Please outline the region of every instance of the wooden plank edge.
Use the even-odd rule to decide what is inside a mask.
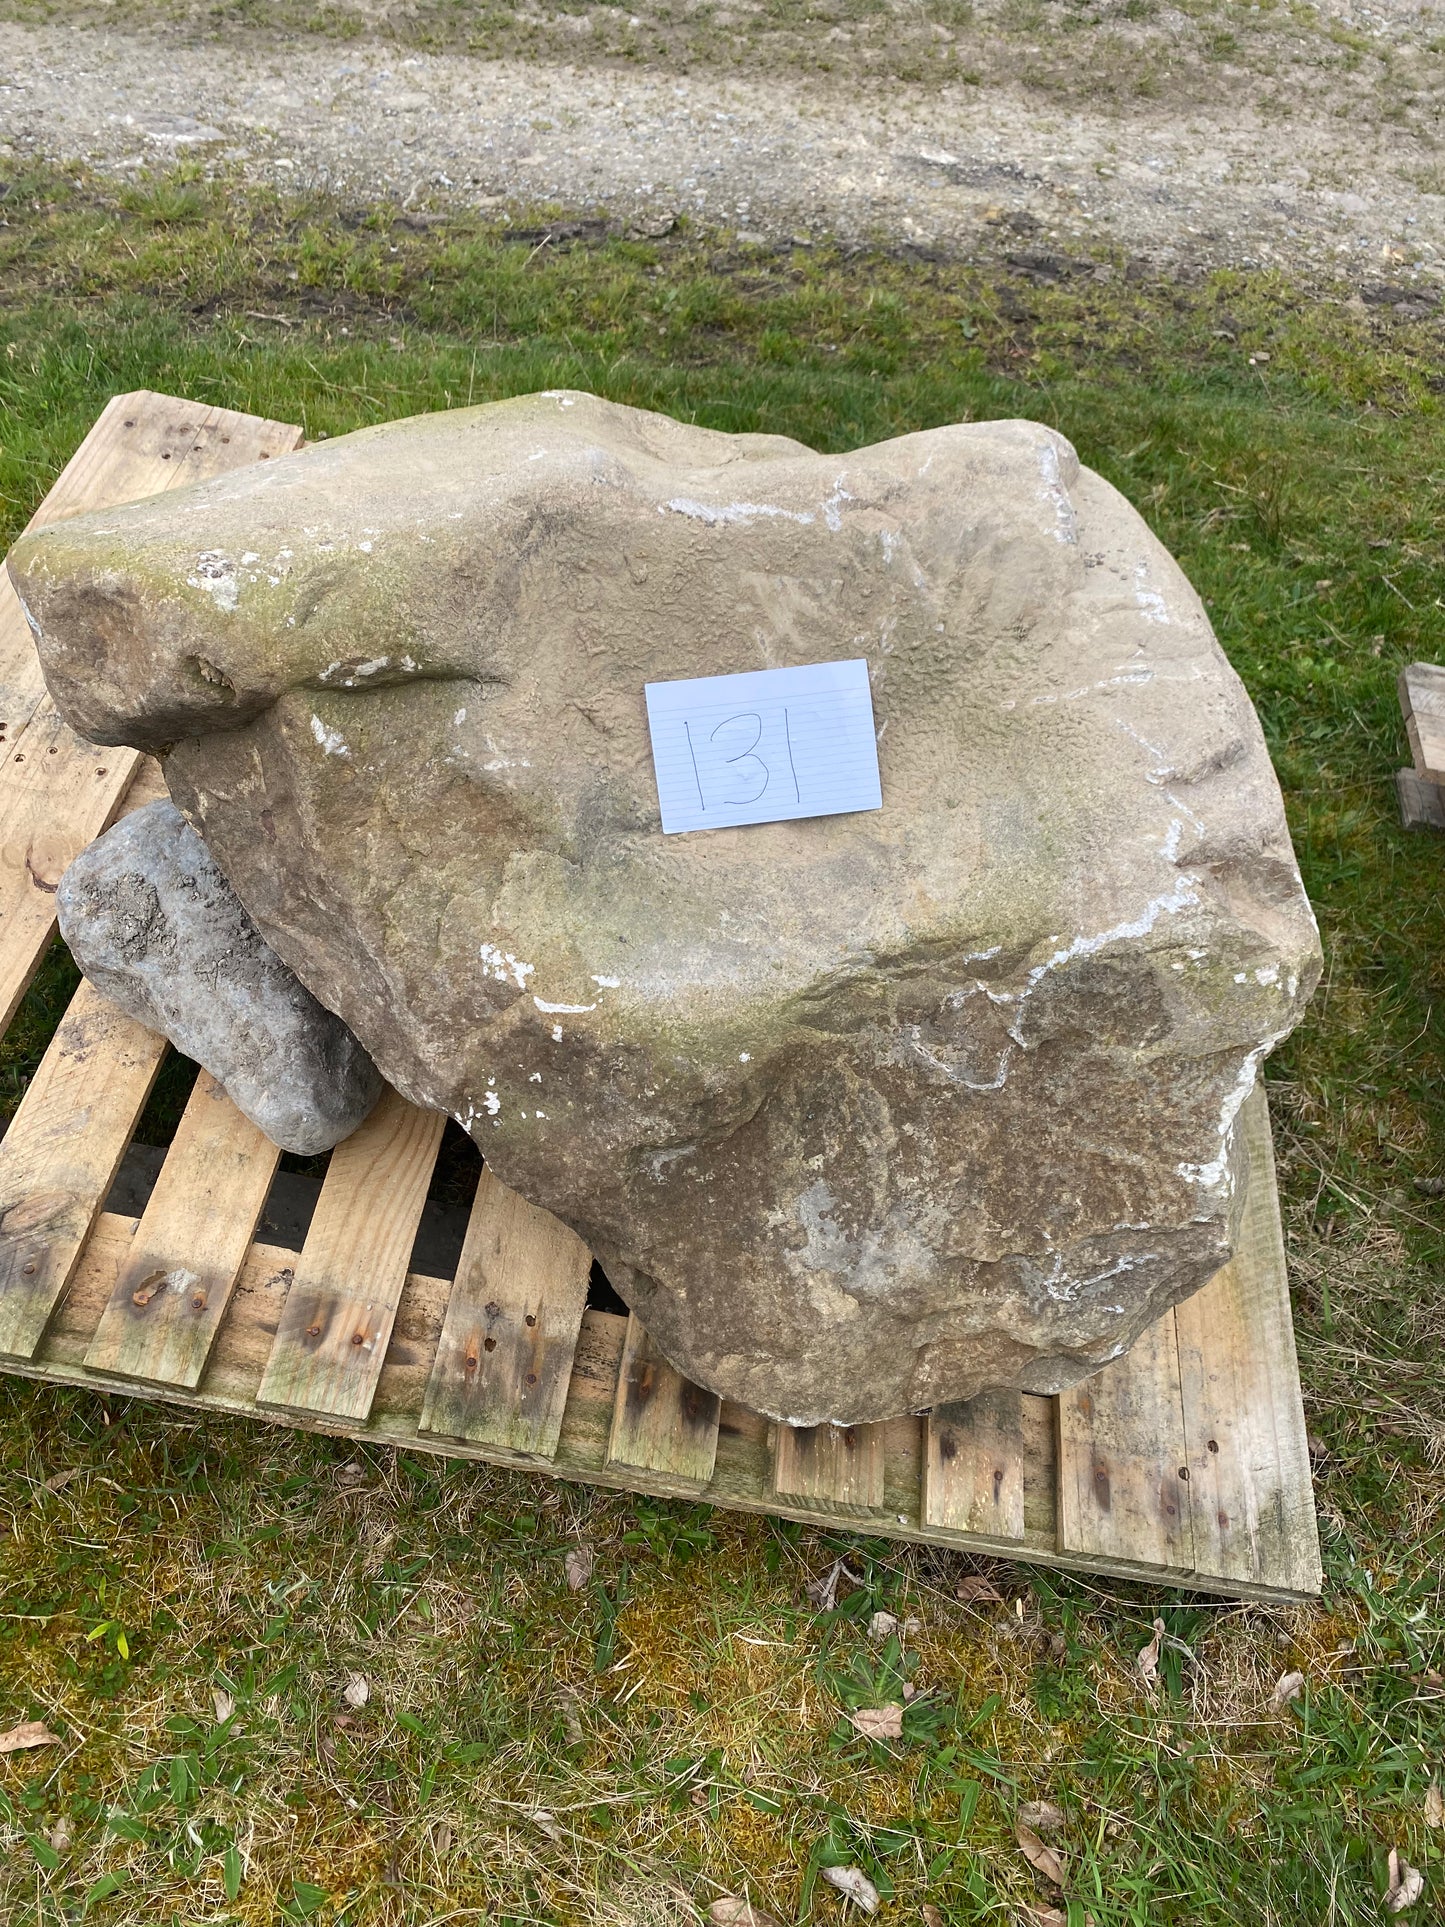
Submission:
[[[1395,778],[1396,790],[1402,825],[1407,830],[1426,829],[1445,830],[1445,793],[1439,784],[1421,775],[1413,768],[1397,770]]]
[[[1023,1540],[1008,1540],[923,1526],[917,1511],[848,1515],[779,1501],[770,1490],[770,1463],[755,1495],[715,1479],[706,1486],[682,1496],[666,1478],[583,1459],[567,1446],[549,1466],[513,1457],[503,1450],[418,1433],[419,1414],[374,1413],[360,1425],[319,1413],[310,1414],[260,1407],[250,1398],[129,1382],[89,1371],[84,1365],[46,1356],[55,1341],[48,1333],[38,1358],[0,1363],[3,1375],[91,1391],[107,1398],[138,1397],[183,1410],[204,1410],[301,1431],[529,1473],[644,1496],[687,1500],[756,1516],[781,1518],[833,1532],[845,1530],[883,1541],[933,1545],[1041,1568],[1094,1574],[1231,1598],[1306,1603],[1319,1593],[1217,1577],[1180,1568],[1107,1561],[1061,1551],[1052,1532],[1026,1526]],[[766,1422],[724,1401],[720,1429],[723,1435]],[[252,1252],[294,1263],[295,1253],[253,1243]],[[447,1282],[411,1276],[406,1281],[444,1294]],[[132,1233],[137,1220],[107,1214]],[[613,1314],[588,1312],[586,1318],[625,1322]]]
[[[4,1375],[98,1392],[108,1398],[135,1397],[190,1410],[202,1409],[363,1443],[457,1459],[650,1497],[678,1498],[676,1491],[644,1474],[625,1476],[603,1464],[593,1468],[555,1461],[549,1466],[516,1461],[497,1451],[422,1435],[383,1417],[359,1427],[263,1408],[251,1402],[124,1383],[65,1366],[34,1360],[0,1366]],[[709,1487],[688,1495],[688,1500],[729,1511],[785,1519],[835,1532],[845,1530],[876,1539],[950,1547],[1003,1561],[1104,1576],[1239,1599],[1307,1603],[1319,1594],[1229,1581],[1180,1569],[1110,1564],[1056,1551],[1052,1536],[1032,1532],[1022,1541],[1003,1541],[924,1528],[903,1519],[884,1521],[873,1515],[847,1516],[806,1510]]]

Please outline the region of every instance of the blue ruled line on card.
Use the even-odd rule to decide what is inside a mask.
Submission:
[[[882,804],[871,694],[866,660],[852,660],[646,684],[645,693],[663,829],[666,834],[879,809]]]

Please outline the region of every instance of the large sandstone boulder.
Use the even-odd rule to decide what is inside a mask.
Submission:
[[[1237,1204],[1234,1121],[1266,1052],[1297,1020],[1318,974],[1318,945],[1258,722],[1187,581],[1132,508],[1051,430],[1021,421],[944,427],[835,457],[774,437],[721,435],[568,392],[393,423],[153,500],[55,525],[21,541],[11,562],[56,702],[82,734],[163,752],[169,784],[268,940],[406,1095],[459,1117],[503,1181],[574,1226],[668,1354],[697,1380],[760,1410],[801,1421],[874,1419],[995,1386],[1057,1389],[1094,1370],[1229,1258]],[[883,810],[683,836],[661,835],[642,690],[654,680],[863,656],[872,670]]]

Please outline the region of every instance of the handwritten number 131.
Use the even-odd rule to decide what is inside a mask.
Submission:
[[[722,721],[711,731],[708,741],[716,744],[721,734],[737,725],[753,725],[749,739],[732,755],[724,754],[722,760],[726,767],[736,772],[736,779],[744,784],[755,781],[757,785],[749,794],[724,796],[716,807],[731,808],[748,806],[758,801],[767,789],[773,773],[763,758],[756,753],[764,731],[763,718],[756,712],[740,712]],[[690,723],[683,720],[701,809],[706,812],[709,807],[706,800]],[[796,770],[793,759],[789,714],[786,706],[782,712],[789,773],[797,802],[801,800]],[[753,772],[746,771],[746,765],[754,765]]]

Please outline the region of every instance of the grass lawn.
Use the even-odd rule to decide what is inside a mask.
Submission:
[[[1406,1920],[1445,1919],[1445,1815],[1430,1785],[1445,1768],[1445,1286],[1445,1103],[1434,1002],[1445,997],[1440,841],[1399,830],[1391,774],[1408,757],[1393,687],[1401,663],[1442,654],[1439,577],[1445,474],[1439,382],[1445,327],[1260,276],[1158,288],[1108,270],[1051,280],[898,256],[744,250],[702,235],[638,244],[555,223],[528,232],[293,201],[179,174],[118,190],[80,174],[0,174],[0,520],[12,538],[111,392],[147,385],[303,423],[313,438],[411,412],[569,384],[727,429],[768,428],[834,450],[954,419],[1026,414],[1053,423],[1140,507],[1195,581],[1265,723],[1325,943],[1327,975],[1304,1026],[1269,1066],[1328,1577],[1321,1606],[1265,1608],[998,1565],[964,1598],[976,1561],[183,1414],[0,1378],[0,1727],[44,1719],[61,1742],[0,1761],[0,1917],[11,1927],[59,1923],[590,1921],[668,1927],[741,1893],[782,1922],[863,1917],[824,1874],[856,1866],[882,1894],[880,1920],[1158,1926],[1381,1922],[1392,1847],[1427,1878]],[[69,980],[54,952],[0,1054],[0,1099],[13,1110]],[[1059,1809],[1063,1892],[1017,1846],[1019,1807],[1046,1799]],[[913,1684],[901,1742],[861,1738],[847,1712],[896,1699]],[[1155,1690],[1135,1664],[1157,1612],[1168,1630]],[[838,1605],[820,1612],[805,1588],[844,1559]],[[1276,1680],[1302,1672],[1299,1698],[1275,1704]]]

